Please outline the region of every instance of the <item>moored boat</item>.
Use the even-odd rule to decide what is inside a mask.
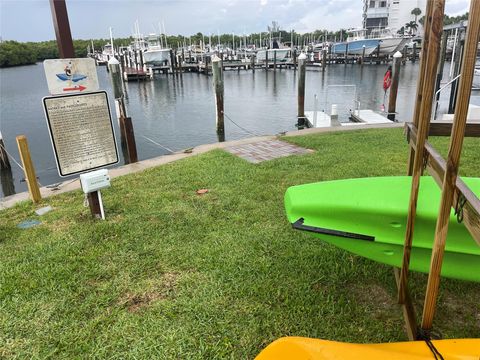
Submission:
[[[167,64],[170,58],[170,50],[172,49],[166,48],[162,48],[160,44],[158,36],[154,34],[149,34],[147,38],[147,47],[143,54],[144,60],[144,64],[154,66],[159,66]]]

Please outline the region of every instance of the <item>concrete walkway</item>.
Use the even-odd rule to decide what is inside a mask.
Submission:
[[[288,132],[281,136],[274,135],[268,136],[262,136],[225,142],[201,145],[194,148],[192,152],[188,153],[180,152],[169,155],[160,156],[155,158],[140,161],[136,163],[109,169],[110,177],[114,178],[125,175],[142,171],[146,169],[162,165],[217,149],[234,148],[243,145],[276,140],[282,136],[289,137],[300,136],[312,134],[345,131],[353,131],[361,129],[388,128],[396,128],[403,127],[404,123],[393,123],[389,124],[376,124],[360,125],[353,127],[312,128],[296,131]],[[59,186],[57,190],[45,187],[40,188],[42,198],[46,198],[58,194],[80,189],[80,184],[78,179],[74,180],[67,180]],[[29,192],[23,192],[0,199],[0,210],[14,206],[18,202],[24,201],[29,199]]]

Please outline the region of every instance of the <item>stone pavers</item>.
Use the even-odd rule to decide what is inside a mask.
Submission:
[[[289,143],[278,140],[266,140],[257,142],[226,147],[225,150],[252,163],[258,163],[265,161],[287,156],[294,155],[304,154],[313,152],[313,150],[306,149]]]

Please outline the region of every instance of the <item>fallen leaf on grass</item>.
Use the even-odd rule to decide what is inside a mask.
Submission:
[[[198,195],[202,195],[208,192],[210,190],[206,189],[200,189],[196,191],[197,196]]]

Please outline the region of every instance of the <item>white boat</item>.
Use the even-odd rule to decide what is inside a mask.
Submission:
[[[107,64],[110,58],[114,56],[114,51],[112,45],[109,43],[107,43],[103,48],[102,52],[98,54],[96,59],[98,65],[103,65]]]
[[[150,34],[147,38],[147,48],[143,54],[144,62],[146,65],[157,66],[166,65],[170,59],[170,54],[171,48],[163,48],[160,44],[158,36],[154,34]]]
[[[287,61],[290,54],[291,49],[289,48],[284,48],[280,49],[261,49],[257,51],[256,56],[256,61],[259,62],[265,62],[267,54],[268,52],[268,62],[272,61],[273,63],[275,56],[275,52],[276,54],[276,61],[279,62],[285,62]]]
[[[345,43],[338,43],[334,45],[333,52],[340,53],[344,53],[348,43],[348,50],[349,54],[360,55],[363,51],[363,45],[365,45],[366,49],[365,55],[369,55],[377,50],[378,44],[380,45],[379,51],[380,55],[390,55],[403,48],[411,39],[403,37],[395,36],[391,33],[389,29],[375,29],[370,30],[370,34],[367,35],[367,29],[356,29],[348,30],[351,34]]]
[[[388,55],[393,54],[397,51],[402,50],[407,43],[411,41],[411,38],[407,37],[403,37],[392,34],[388,28],[379,29],[373,28],[368,36],[369,40],[370,39],[380,40],[380,55]]]

